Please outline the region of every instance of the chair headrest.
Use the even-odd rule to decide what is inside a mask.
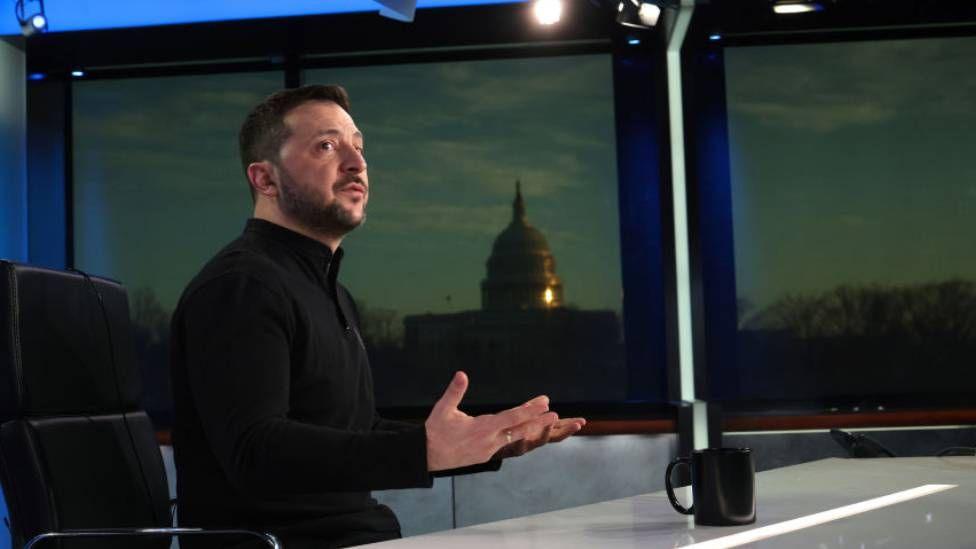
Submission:
[[[132,339],[126,292],[119,283],[107,279],[8,262],[0,260],[0,422],[23,416],[83,415],[131,410],[137,406],[140,387]]]

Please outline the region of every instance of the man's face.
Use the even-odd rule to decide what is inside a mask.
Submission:
[[[298,106],[287,114],[284,121],[291,133],[280,150],[279,162],[275,163],[275,172],[278,176],[279,194],[278,204],[283,214],[304,227],[325,234],[342,236],[358,226],[365,220],[369,189],[366,163],[363,153],[363,138],[349,114],[334,102],[311,101]]]

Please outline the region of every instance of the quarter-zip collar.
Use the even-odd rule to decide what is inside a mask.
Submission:
[[[264,219],[252,218],[247,221],[244,232],[273,240],[284,245],[310,267],[322,284],[328,288],[332,294],[336,291],[338,274],[344,252],[341,247],[334,252],[326,245],[312,238]]]

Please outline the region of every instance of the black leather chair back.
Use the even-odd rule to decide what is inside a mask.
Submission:
[[[138,406],[140,387],[131,336],[126,292],[118,283],[100,278],[0,261],[0,477],[16,546],[42,532],[75,529],[171,526],[164,466],[150,419]],[[40,547],[167,547],[168,539],[127,539],[120,541],[109,539],[46,540]]]

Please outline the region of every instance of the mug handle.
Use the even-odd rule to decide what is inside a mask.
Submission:
[[[683,507],[678,501],[674,493],[671,478],[674,467],[680,464],[691,466],[691,458],[676,458],[674,461],[670,462],[666,470],[666,491],[671,504],[677,512],[687,515],[690,515],[694,513],[694,501],[689,508]]]

